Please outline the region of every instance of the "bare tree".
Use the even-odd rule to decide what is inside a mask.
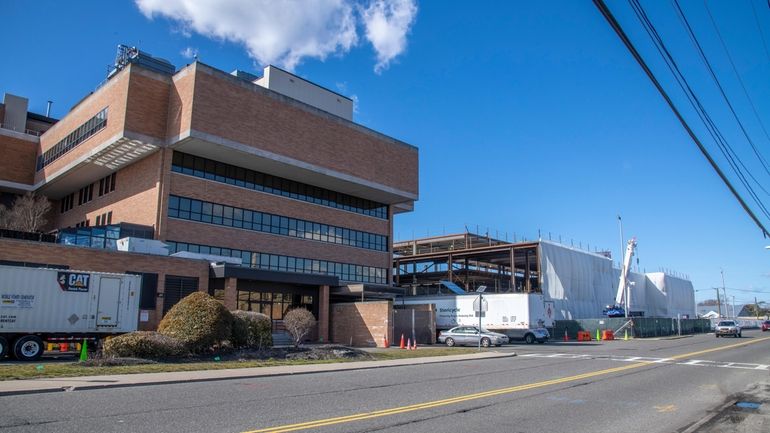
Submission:
[[[297,308],[288,312],[283,319],[284,324],[287,330],[294,340],[294,346],[298,347],[303,338],[306,336],[315,325],[315,318],[311,312],[303,308]]]
[[[51,209],[51,205],[48,199],[43,196],[29,192],[21,196],[17,197],[9,210],[4,211],[0,208],[0,225],[3,219],[8,221],[4,225],[9,229],[28,232],[38,232],[44,227],[47,222],[46,215]]]
[[[0,203],[0,229],[11,229],[11,223],[10,210],[4,205]]]

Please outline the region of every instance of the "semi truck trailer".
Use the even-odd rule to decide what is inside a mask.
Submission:
[[[529,343],[539,342],[543,343],[551,337],[547,329],[554,327],[554,306],[553,301],[546,300],[542,294],[512,293],[484,293],[481,298],[486,305],[486,309],[481,318],[481,326],[485,329],[507,335],[511,339],[523,340]],[[437,331],[450,329],[456,326],[479,326],[479,318],[474,308],[474,301],[478,303],[479,295],[472,293],[457,295],[413,296],[407,296],[397,299],[396,304],[412,305],[417,304],[434,304],[436,313],[436,327]]]
[[[0,361],[9,355],[19,360],[30,361],[40,359],[46,348],[46,342],[94,340],[98,341],[107,336],[136,331],[138,323],[141,276],[137,275],[9,266],[0,265]]]

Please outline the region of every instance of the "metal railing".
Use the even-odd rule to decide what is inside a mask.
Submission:
[[[0,128],[25,134],[34,136],[39,137],[41,134],[41,132],[28,129],[24,129],[23,132],[18,130],[14,128],[11,128],[4,124],[0,123]]]

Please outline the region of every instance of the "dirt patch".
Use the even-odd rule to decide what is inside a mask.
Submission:
[[[183,357],[152,360],[132,358],[115,358],[97,357],[76,365],[88,367],[123,366],[130,365],[152,364],[160,362],[165,363],[192,363],[216,361],[278,360],[370,360],[374,359],[370,354],[364,351],[339,345],[320,345],[316,346],[295,348],[291,347],[274,348],[263,350],[244,349],[236,350],[229,350],[203,355],[196,355]]]

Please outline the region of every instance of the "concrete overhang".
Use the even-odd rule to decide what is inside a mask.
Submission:
[[[194,154],[241,167],[301,182],[390,205],[400,205],[393,208],[396,213],[410,210],[418,195],[351,175],[260,149],[199,131],[192,130],[180,136],[176,142],[169,146],[173,149]]]
[[[383,297],[389,297],[402,296],[406,293],[404,288],[386,285],[357,283],[348,284],[330,288],[330,294],[335,295],[356,297],[360,298],[368,296]]]
[[[339,284],[339,278],[335,276],[316,274],[305,274],[265,270],[223,263],[212,264],[210,270],[210,278],[233,278],[256,281],[262,281],[278,283],[305,285],[324,286],[335,286]]]
[[[136,162],[160,149],[160,143],[154,138],[128,132],[124,132],[108,139],[85,154],[61,168],[34,186],[46,195],[54,199],[58,199],[72,192],[128,165]]]

